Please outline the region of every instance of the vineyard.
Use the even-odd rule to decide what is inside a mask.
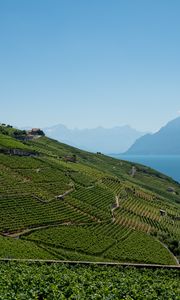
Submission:
[[[144,166],[136,165],[137,173],[132,177],[132,163],[118,160],[99,154],[93,154],[83,151],[44,137],[36,139],[23,141],[16,140],[9,135],[5,136],[1,133],[0,140],[0,148],[23,149],[23,152],[12,154],[0,152],[0,258],[31,258],[100,261],[127,262],[165,264],[177,264],[180,256],[180,185],[168,177]],[[70,157],[76,157],[75,163],[71,161]]]
[[[167,300],[170,299],[178,300],[180,295],[179,280],[179,272],[175,270],[154,270],[144,269],[140,270],[131,268],[127,268],[123,269],[119,267],[87,266],[83,266],[77,265],[73,266],[53,264],[55,265],[37,264],[1,263],[0,270],[0,299],[5,300],[40,299],[54,300],[65,299],[79,299],[83,300],[90,299],[98,300],[103,299],[127,299],[125,300],[136,299],[140,300],[149,299]]]

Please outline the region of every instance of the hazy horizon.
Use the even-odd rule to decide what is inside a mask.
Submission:
[[[143,134],[151,133],[149,134],[158,132],[161,128],[165,126],[170,122],[178,118],[180,118],[180,116],[178,116],[170,120],[168,120],[164,123],[160,127],[153,131],[138,130],[138,129],[134,127],[130,124],[121,124],[113,126],[106,127],[106,126],[99,125],[90,127],[86,127],[70,126],[67,124],[60,123],[60,122],[56,124],[51,124],[48,126],[35,126],[36,124],[27,125],[21,126],[16,125],[18,124],[9,124],[12,122],[7,122],[6,124],[14,125],[13,126],[13,127],[21,129],[26,129],[37,128],[46,129],[53,128],[58,126],[62,126],[69,130],[77,130],[81,131],[86,130],[93,130],[100,129],[100,128],[108,130],[118,128],[125,128],[127,127],[132,129],[138,132],[145,133]],[[4,123],[2,122],[0,120],[0,123]]]
[[[77,127],[79,126],[73,127],[67,125],[69,124],[58,123],[57,124],[53,124],[48,126],[40,127],[42,129],[47,129],[52,128],[58,126],[62,126],[70,130],[88,130],[99,129],[103,128],[101,129],[105,129],[109,130],[107,129],[121,128],[126,127],[131,128],[135,130],[137,129],[135,127],[134,129],[131,125],[127,124],[122,124],[121,126],[121,124],[114,126],[108,127],[100,125],[92,127]],[[13,124],[16,127],[21,129],[32,128],[34,127],[33,123],[32,126],[25,126],[19,127]]]

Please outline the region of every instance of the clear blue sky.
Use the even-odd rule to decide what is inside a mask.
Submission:
[[[140,130],[155,130],[171,119],[177,117],[180,110],[180,0],[0,0],[0,122],[10,123],[19,126],[29,125],[42,127],[62,123],[70,127],[77,127],[81,128],[101,126],[108,127],[129,124]]]

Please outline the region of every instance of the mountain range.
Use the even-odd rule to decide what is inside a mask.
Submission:
[[[180,153],[180,117],[178,117],[168,123],[157,132],[153,134],[147,134],[141,137],[135,141],[135,142],[126,153],[126,154],[131,155],[179,155]]]
[[[119,126],[111,128],[107,128],[99,127],[91,129],[70,129],[65,126],[60,124],[54,126],[43,129],[47,136],[75,147],[85,150],[93,152],[101,152],[106,154],[113,153],[122,153],[128,150],[136,140],[145,134],[145,133],[136,130],[127,125],[123,126]]]

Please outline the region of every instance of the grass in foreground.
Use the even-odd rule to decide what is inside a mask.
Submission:
[[[147,270],[143,269],[139,270],[132,268],[109,267],[99,266],[73,266],[54,264],[55,265],[38,264],[0,263],[0,299],[5,300],[44,299],[50,300],[73,299],[118,299],[144,299],[173,299],[177,300],[180,299],[179,270]]]

